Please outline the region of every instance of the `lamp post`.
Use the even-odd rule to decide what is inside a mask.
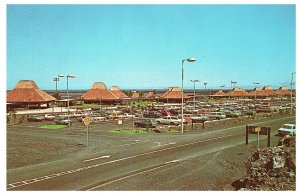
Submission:
[[[255,87],[254,91],[255,89],[255,102],[257,97],[257,92],[256,91],[257,85],[261,84],[258,82],[253,82],[253,83]]]
[[[205,82],[204,82],[205,89],[206,91],[206,85],[209,83]]]
[[[231,87],[232,89],[232,85],[233,83],[233,88],[235,88],[235,84],[237,84],[237,82],[235,81],[231,81]]]
[[[293,75],[296,73],[294,72],[290,73],[292,74],[291,81],[290,86],[291,84],[291,95],[290,93],[291,97],[291,101],[290,110],[290,114],[292,114],[292,98],[293,84]]]
[[[183,88],[184,72],[184,63],[185,61],[190,62],[194,62],[197,60],[194,58],[190,58],[182,60],[182,83],[181,90],[182,88],[182,93],[181,100],[182,98],[181,113],[181,133],[183,133]]]
[[[69,96],[68,83],[68,79],[71,78],[76,78],[76,76],[74,75],[68,75],[66,76],[67,78],[67,96],[68,100],[67,98],[68,113],[68,127],[70,127],[70,122],[69,109],[70,105],[69,104]],[[65,75],[63,74],[61,74],[57,76],[61,77],[65,77]]]
[[[198,80],[192,80],[190,81],[194,83],[194,98],[193,101],[194,99],[193,103],[193,107],[195,111],[195,83],[197,82],[201,82]]]
[[[59,80],[59,78],[55,77],[57,78],[53,78],[53,81],[57,82],[56,83],[56,94],[57,92],[57,83]]]

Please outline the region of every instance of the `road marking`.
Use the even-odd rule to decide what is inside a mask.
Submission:
[[[157,145],[149,148],[154,148],[164,146],[171,145],[175,145],[176,143],[177,142],[173,142],[161,145],[160,142],[154,142],[159,144]]]
[[[88,162],[100,159],[106,158],[110,158],[111,156],[112,155],[107,155],[105,156],[98,157],[91,159],[85,160],[82,162]]]
[[[222,139],[226,137],[230,137],[234,135],[228,135],[226,136],[221,136],[213,138],[205,139],[207,140],[202,140],[194,142],[171,147],[153,151],[148,152],[118,159],[106,162],[88,166],[62,172],[53,174],[47,176],[43,176],[36,178],[26,180],[9,184],[7,184],[7,190],[14,188],[19,187],[30,184],[57,177],[74,173],[82,171],[101,166],[114,163],[117,162],[126,160],[143,156],[147,155],[161,152],[190,145],[201,143],[214,140]]]
[[[151,140],[138,141],[140,140],[133,140],[136,142],[132,143],[131,143],[119,145],[113,147],[111,148],[118,147],[127,146],[137,144],[147,142]]]
[[[180,162],[182,160],[174,160],[166,162],[164,164],[155,166],[156,167],[150,168],[147,170],[142,171],[135,173],[125,176],[124,176],[120,178],[109,181],[93,187],[88,189],[86,189],[84,190],[90,191],[97,188],[119,181],[132,177],[143,174],[149,172],[159,169],[160,169],[167,166],[172,165],[172,164]]]

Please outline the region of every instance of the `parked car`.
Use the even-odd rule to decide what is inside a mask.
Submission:
[[[195,123],[202,123],[210,119],[209,118],[207,115],[202,114],[198,114],[198,115],[192,117],[192,122]]]
[[[140,118],[134,121],[134,125],[137,127],[151,128],[155,128],[157,124],[156,120],[153,118]]]
[[[278,134],[281,135],[285,135],[287,134],[295,136],[296,134],[296,125],[294,124],[283,124],[281,128],[278,129]]]
[[[124,113],[124,117],[127,118],[132,118],[136,116],[134,114]]]
[[[164,116],[166,117],[156,119],[157,123],[160,124],[176,125],[180,125],[181,123],[181,118],[180,118],[176,116]],[[183,122],[185,122],[185,119],[183,119]]]
[[[146,118],[159,118],[163,115],[162,114],[156,111],[147,111],[143,112],[143,117]]]
[[[28,116],[27,120],[33,122],[39,122],[44,120],[46,118],[44,116],[38,115],[31,115],[29,116]]]
[[[163,108],[160,112],[163,116],[170,116],[171,114],[171,113],[167,108]]]
[[[226,115],[226,117],[236,118],[237,117],[241,116],[241,113],[238,111],[226,110],[221,111]]]
[[[212,113],[208,114],[209,119],[213,119],[214,121],[214,119],[218,120],[221,119],[225,119],[226,117],[226,115],[222,112],[210,112]]]
[[[245,109],[247,110],[243,110],[242,114],[243,112],[243,114],[248,116],[252,116],[256,114],[256,111],[249,109]]]
[[[53,121],[57,124],[66,125],[68,125],[68,123],[72,124],[72,121],[68,119],[64,118],[59,118],[61,119],[56,119]]]
[[[63,114],[59,114],[58,117],[63,118],[67,118],[68,116],[68,114],[66,113],[61,113]],[[70,114],[69,118],[71,116]]]
[[[76,118],[77,117],[81,117],[85,116],[85,113],[83,112],[76,112],[72,114],[74,115],[73,116]]]
[[[56,117],[54,115],[50,114],[45,114],[45,116],[44,116],[46,120],[52,120]]]

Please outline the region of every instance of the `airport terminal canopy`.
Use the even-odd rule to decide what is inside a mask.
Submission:
[[[19,81],[14,89],[7,93],[7,103],[46,103],[54,101],[56,101],[56,98],[53,97],[47,93],[41,90],[34,81],[30,80],[23,80]]]
[[[126,94],[122,92],[118,86],[112,86],[110,90],[110,92],[111,92],[120,99],[130,99]]]
[[[179,87],[169,87],[169,89],[159,97],[161,98],[159,99],[164,100],[169,100],[167,101],[171,100],[178,101],[182,99],[182,93],[183,93],[183,99],[187,99],[190,97],[184,93],[182,91]]]
[[[86,92],[86,93],[82,95],[81,99],[86,102],[116,102],[120,100],[120,98],[115,95],[110,91],[107,89],[106,85],[102,82],[95,82],[90,90]]]

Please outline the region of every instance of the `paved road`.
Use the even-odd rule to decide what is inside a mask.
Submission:
[[[244,130],[246,125],[236,125],[238,126],[207,132],[168,135],[162,134],[156,134],[136,135],[132,136],[126,135],[114,135],[104,130],[91,129],[90,147],[84,149],[80,154],[69,158],[51,162],[7,170],[7,189],[10,190],[179,190],[188,188],[186,182],[200,177],[199,173],[191,170],[206,169],[198,164],[204,160],[213,161],[214,156],[219,152],[231,148],[241,148],[245,142]],[[287,117],[279,119],[270,119],[256,124],[270,126],[273,130],[271,139],[275,139],[276,130],[284,123],[292,120],[296,117]],[[250,136],[250,141],[255,142],[257,136]],[[78,139],[85,134],[79,131]],[[212,168],[211,173],[215,172]]]

